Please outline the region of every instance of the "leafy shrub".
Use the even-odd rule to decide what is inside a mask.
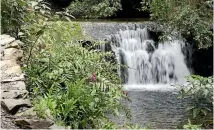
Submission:
[[[193,39],[195,43],[197,43],[198,47],[201,48],[207,48],[211,46],[212,46],[212,33],[211,29],[212,23],[212,1],[210,0],[178,0],[180,1],[174,0],[152,0],[152,2],[149,0],[143,0],[142,3],[143,7],[143,11],[149,9],[152,14],[152,19],[155,20],[161,24],[166,25],[166,31],[165,29],[166,36],[171,35],[173,31],[178,32],[185,38],[188,39]]]
[[[2,0],[1,3],[1,17],[2,15],[1,22],[1,33],[6,33],[11,35],[12,36],[17,37],[21,27],[24,24],[28,17],[28,2],[27,2],[24,0]]]
[[[213,112],[213,77],[207,77],[209,78],[199,76],[197,75],[192,75],[188,77],[187,78],[188,85],[181,85],[180,88],[180,98],[186,97],[190,97],[191,101],[191,107],[190,105],[187,109],[190,113],[190,119],[192,119],[192,122],[196,124],[202,124],[205,128],[213,122],[213,116],[212,118]]]
[[[43,4],[43,0],[21,1],[23,0],[12,0],[10,1],[3,1],[3,27],[6,27],[1,31],[4,33],[10,33],[15,36],[21,38],[25,44],[23,47],[25,54],[23,64],[24,64],[23,68],[28,77],[27,78],[27,88],[31,95],[30,95],[34,102],[38,113],[41,117],[54,119],[54,120],[72,128],[114,128],[114,123],[110,122],[106,116],[108,113],[118,115],[120,110],[125,110],[128,117],[129,115],[128,110],[121,105],[119,101],[126,97],[121,91],[121,84],[120,79],[117,74],[113,70],[117,70],[117,65],[111,63],[106,61],[105,57],[112,54],[95,51],[90,51],[81,47],[76,40],[82,39],[80,24],[76,23],[56,22],[56,19],[62,18],[66,14],[62,12],[52,15],[49,7]],[[97,77],[91,81],[92,72]],[[12,19],[17,17],[17,19]]]
[[[188,124],[186,126],[185,124],[183,128],[185,129],[196,130],[201,130],[201,125],[193,125],[190,120],[188,120]]]
[[[69,12],[76,17],[91,18],[103,18],[113,16],[117,11],[121,9],[121,1],[119,0],[83,0],[85,1],[80,0],[76,0],[71,3],[71,4],[68,8]]]
[[[39,39],[37,45],[34,46],[30,62],[25,68],[25,71],[28,76],[27,86],[31,86],[28,89],[34,97],[40,96],[35,104],[39,111],[43,112],[42,116],[45,116],[44,110],[49,109],[56,121],[64,122],[63,124],[72,128],[94,128],[113,127],[106,117],[107,113],[118,115],[120,110],[125,110],[127,115],[130,113],[119,103],[121,99],[125,98],[125,95],[121,91],[120,77],[113,70],[117,69],[117,66],[105,60],[105,56],[109,55],[111,54],[101,52],[94,50],[90,51],[80,46],[75,40],[82,37],[79,23],[70,23],[70,25],[65,22],[52,22],[47,24],[46,30]],[[96,73],[96,80],[92,81],[90,80],[92,73]]]

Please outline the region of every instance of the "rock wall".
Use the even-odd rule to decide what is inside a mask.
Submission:
[[[20,128],[25,129],[44,129],[48,128],[54,124],[51,120],[46,120],[40,119],[36,116],[36,112],[32,106],[31,102],[28,95],[28,91],[26,89],[25,78],[25,74],[22,72],[20,64],[21,59],[23,55],[23,51],[22,51],[20,46],[22,43],[14,38],[13,38],[8,35],[0,35],[0,64],[1,72],[0,76],[1,80],[1,128],[6,129],[16,129]]]

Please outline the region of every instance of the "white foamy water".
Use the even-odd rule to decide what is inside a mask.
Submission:
[[[172,91],[176,89],[176,88],[168,84],[147,84],[143,85],[124,85],[124,90],[129,91],[129,90],[134,91],[140,91],[138,90],[145,91],[161,91],[163,92],[168,91]]]
[[[182,51],[182,47],[186,44],[181,40],[167,41],[163,43],[158,43],[155,45],[154,41],[150,39],[146,28],[141,29],[139,28],[135,30],[126,30],[120,31],[116,34],[111,36],[111,40],[112,42],[111,46],[116,55],[118,62],[128,67],[129,68],[122,68],[118,71],[121,77],[125,83],[125,89],[147,89],[151,90],[153,89],[157,90],[162,89],[174,89],[169,84],[180,84],[185,82],[184,76],[189,76],[190,72],[185,62],[185,57]]]

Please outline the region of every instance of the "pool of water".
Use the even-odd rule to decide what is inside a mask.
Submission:
[[[176,88],[173,87],[169,85],[154,85],[150,84],[152,85],[126,85],[125,88],[128,94],[128,97],[131,101],[124,102],[125,106],[126,106],[130,109],[132,117],[131,120],[127,120],[125,113],[123,116],[117,117],[113,117],[113,121],[114,121],[120,125],[124,124],[125,122],[129,122],[140,126],[143,128],[150,126],[153,129],[159,128],[157,129],[174,129],[181,125],[181,124],[186,123],[187,115],[185,109],[188,104],[188,99],[178,99],[178,94]]]

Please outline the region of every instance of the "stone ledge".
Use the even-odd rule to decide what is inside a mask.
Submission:
[[[28,119],[17,119],[14,121],[16,125],[23,129],[47,129],[54,124],[53,122],[45,120]]]
[[[16,40],[8,35],[0,35],[0,69],[2,73],[0,73],[1,85],[1,106],[2,108],[1,119],[6,119],[9,115],[11,119],[5,120],[1,120],[1,128],[5,129],[18,128],[41,129],[46,129],[55,124],[51,121],[37,118],[36,112],[32,110],[34,109],[33,108],[29,99],[24,99],[29,96],[28,95],[28,91],[26,89],[25,78],[25,74],[21,71],[21,66],[17,63],[20,62],[23,55],[23,50],[22,52],[20,45],[21,47],[22,42]]]
[[[28,94],[27,90],[1,90],[1,98],[4,99],[13,99],[24,98],[26,94],[27,95]]]
[[[23,55],[23,51],[19,49],[15,48],[6,48],[3,52],[3,58],[1,59],[5,60],[12,59],[20,60],[21,59]]]
[[[1,84],[1,90],[7,91],[12,90],[26,90],[26,86],[24,82],[22,81],[8,81],[6,82],[2,81]]]
[[[16,114],[17,111],[22,107],[31,107],[31,104],[29,99],[2,99],[1,101],[1,105],[3,109],[4,109],[9,113],[13,115]]]

